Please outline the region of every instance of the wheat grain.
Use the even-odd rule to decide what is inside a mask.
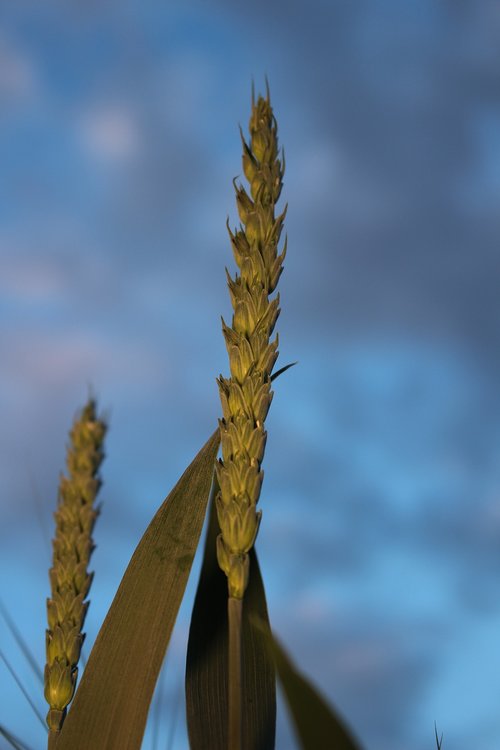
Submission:
[[[68,475],[60,478],[58,507],[54,515],[56,523],[55,537],[53,541],[53,563],[49,573],[52,597],[47,600],[48,627],[46,635],[45,697],[50,707],[47,716],[47,724],[52,732],[60,731],[69,704],[74,694],[78,671],[77,666],[84,637],[82,629],[89,602],[84,601],[89,591],[93,574],[89,574],[87,568],[94,547],[91,534],[99,511],[93,504],[101,484],[98,471],[103,458],[103,444],[106,428],[105,422],[97,417],[95,400],[90,399],[71,429],[67,458]]]

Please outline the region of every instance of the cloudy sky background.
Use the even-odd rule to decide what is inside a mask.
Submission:
[[[224,220],[237,221],[231,179],[241,173],[238,123],[247,128],[252,77],[261,90],[267,73],[287,164],[283,196],[288,202],[289,250],[281,282],[280,363],[300,362],[277,382],[269,420],[259,548],[274,628],[300,664],[349,720],[368,750],[419,750],[433,747],[434,720],[444,735],[444,750],[495,750],[499,744],[500,633],[500,303],[500,10],[497,2],[457,0],[327,0],[275,2],[68,2],[20,0],[2,5],[0,49],[0,596],[42,664],[51,522],[68,429],[91,384],[110,419],[102,497],[105,506],[96,528],[95,577],[87,621],[88,651],[133,550],[155,510],[213,429],[220,411],[215,376],[228,371],[219,314],[231,315],[223,266],[233,266]],[[163,683],[164,716],[147,733],[144,748],[165,747],[177,714],[172,748],[186,748],[180,696],[189,605],[181,613]],[[1,721],[35,748],[43,747],[43,729],[0,662]],[[43,714],[41,693],[1,621],[0,643]],[[280,750],[292,747],[284,717],[278,731]]]

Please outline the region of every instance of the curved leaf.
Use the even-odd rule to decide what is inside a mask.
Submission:
[[[203,562],[190,625],[186,670],[186,705],[188,729],[191,750],[219,750],[227,748],[228,713],[227,708],[228,631],[227,614],[227,578],[218,565],[216,555],[216,539],[219,529],[215,505],[212,498]],[[273,661],[269,654],[263,632],[251,625],[252,618],[258,617],[264,629],[270,629],[264,588],[256,555],[253,549],[250,554],[250,578],[243,605],[243,691],[242,695],[243,717],[243,750],[273,750],[275,741],[276,708],[275,673]]]
[[[254,619],[253,623],[257,630],[263,633],[269,649],[273,656],[281,685],[296,732],[301,750],[361,750],[361,746],[351,733],[343,721],[325,699],[313,686],[305,676],[300,673],[275,636],[271,634],[264,624]]]
[[[203,525],[219,442],[219,430],[216,430],[190,465],[153,518],[132,557],[93,648],[73,703],[56,743],[57,750],[86,750],[90,748],[112,750],[136,750],[140,748],[152,695],[183,595]]]

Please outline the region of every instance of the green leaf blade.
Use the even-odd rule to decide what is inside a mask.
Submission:
[[[361,750],[361,746],[347,727],[345,723],[305,676],[301,674],[274,635],[269,633],[265,635],[269,648],[273,655],[279,678],[300,746],[304,750]],[[264,626],[254,620],[257,629],[262,631]]]
[[[187,469],[153,518],[132,557],[92,650],[80,685],[57,742],[57,750],[87,750],[91,748],[111,750],[139,750],[155,685],[183,596],[203,525],[219,441],[219,431],[216,430]]]

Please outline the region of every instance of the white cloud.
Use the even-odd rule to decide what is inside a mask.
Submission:
[[[109,104],[94,108],[82,114],[79,122],[80,134],[84,145],[92,155],[98,158],[117,162],[126,161],[135,156],[139,150],[140,144],[140,138],[138,124],[134,113],[124,105],[116,104]]]
[[[117,383],[123,385],[153,388],[165,382],[165,365],[156,354],[139,341],[115,341],[83,331],[72,330],[58,333],[35,330],[24,333],[22,340],[10,337],[5,341],[6,365],[0,375],[2,386],[7,393],[16,391],[21,399],[29,399],[31,394],[36,399],[45,388],[64,387],[69,383],[94,382],[101,384]]]
[[[325,598],[324,594],[312,589],[308,589],[298,594],[295,603],[295,611],[300,621],[309,625],[316,625],[322,623],[328,623],[332,618],[331,603]]]
[[[33,258],[22,260],[17,258],[0,260],[0,290],[3,297],[13,297],[18,301],[37,302],[50,301],[61,294],[65,286],[65,280],[64,275],[60,267],[50,263],[47,259],[42,260]]]
[[[34,67],[28,56],[10,40],[0,35],[0,99],[19,99],[31,94],[35,88],[35,76]]]

